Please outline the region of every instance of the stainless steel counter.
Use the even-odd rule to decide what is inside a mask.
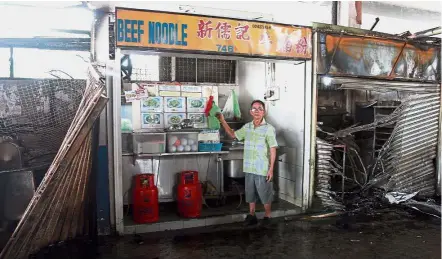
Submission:
[[[185,170],[194,170],[199,172],[199,179],[201,182],[210,181],[218,189],[223,190],[224,186],[224,170],[230,171],[241,170],[240,168],[244,154],[244,145],[225,145],[222,151],[214,152],[183,152],[171,153],[145,154],[123,153],[123,176],[124,204],[129,204],[132,199],[132,195],[131,188],[134,175],[144,173],[153,173],[155,176],[155,182],[159,191],[159,198],[160,202],[174,201],[175,197],[174,189],[178,182],[177,174]],[[237,164],[232,168],[224,168],[226,164]]]
[[[229,154],[229,151],[225,150],[225,151],[204,152],[184,152],[168,153],[164,153],[144,154],[136,154],[128,152],[129,153],[123,153],[122,156],[135,156],[141,158],[161,157],[164,156],[177,156],[196,155],[203,155],[218,154],[222,155],[223,154]]]
[[[176,156],[195,155],[202,155],[221,154],[227,154],[230,152],[228,151],[215,151],[211,152],[185,152],[167,153],[148,154],[138,154],[134,155],[140,158],[145,157],[153,157],[172,156]]]

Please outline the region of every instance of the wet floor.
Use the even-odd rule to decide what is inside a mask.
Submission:
[[[208,229],[196,229],[183,232],[172,232],[164,233],[160,236],[147,235],[141,236],[135,235],[122,237],[117,240],[108,240],[100,248],[99,258],[189,258],[306,258],[427,258],[441,258],[441,228],[439,220],[419,219],[388,214],[379,218],[359,220],[354,218],[339,219],[333,218],[314,220],[304,218],[286,219],[277,220],[271,228],[254,227],[250,228],[244,228],[239,224],[215,227]]]

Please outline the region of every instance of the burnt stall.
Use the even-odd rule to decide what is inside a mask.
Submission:
[[[435,161],[438,155],[440,98],[440,76],[438,72],[440,65],[440,44],[425,44],[386,35],[375,34],[361,30],[339,27],[340,33],[336,33],[334,27],[318,25],[319,31],[317,35],[317,75],[316,86],[317,92],[316,173],[315,194],[318,202],[325,208],[336,210],[358,211],[383,207],[387,203],[408,203],[411,198],[420,199],[427,199],[436,195],[437,190],[436,186],[438,171]],[[409,195],[406,199],[400,200],[397,195]],[[394,196],[396,200],[388,199]]]

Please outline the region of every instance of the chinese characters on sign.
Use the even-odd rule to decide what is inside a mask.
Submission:
[[[218,31],[218,38],[227,39],[227,40],[231,38],[230,33],[231,25],[226,22],[221,23],[220,21],[215,29],[216,30]]]
[[[247,34],[249,27],[249,25],[240,26],[242,25],[240,24],[239,23],[237,27],[235,27],[236,38],[240,40],[248,40],[250,39],[248,35]]]
[[[296,45],[296,49],[297,53],[306,54],[307,52],[307,39],[304,37],[300,39]]]
[[[202,39],[207,37],[208,39],[212,38],[212,29],[210,25],[213,23],[210,21],[205,22],[202,20],[200,20],[198,26],[198,31],[197,33],[198,37]]]
[[[207,38],[212,40],[212,30],[217,31],[217,39],[224,39],[228,40],[231,39],[231,30],[232,26],[228,22],[222,21],[223,22],[218,22],[214,29],[212,26],[212,21],[210,20],[204,21],[206,20],[199,20],[198,27],[197,36],[202,39]],[[243,25],[243,26],[239,23],[234,29],[236,39],[241,40],[248,40],[251,38],[246,34],[248,33],[249,25]]]

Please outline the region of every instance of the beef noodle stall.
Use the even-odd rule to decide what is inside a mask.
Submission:
[[[116,44],[115,64],[108,64],[108,84],[112,102],[108,109],[108,132],[110,172],[114,180],[113,184],[114,192],[111,199],[114,209],[116,231],[121,234],[128,234],[207,226],[242,221],[249,210],[244,201],[244,174],[242,170],[243,148],[240,142],[226,138],[225,133],[213,125],[213,113],[217,107],[226,111],[232,99],[237,112],[227,121],[232,128],[238,129],[247,121],[250,102],[254,99],[265,99],[268,112],[267,118],[280,135],[275,182],[277,201],[274,205],[273,217],[296,215],[308,207],[309,178],[308,153],[310,145],[310,108],[311,94],[310,90],[311,44],[312,31],[310,27],[189,14],[116,8],[115,32]],[[146,59],[158,55],[160,65],[166,62],[170,70],[160,69],[159,80],[153,81],[135,74],[133,66],[135,57]],[[228,82],[219,83],[205,79],[221,73],[228,73]],[[212,63],[230,65],[226,71]],[[299,116],[288,122],[286,116]],[[193,81],[182,78],[195,76]],[[306,146],[308,152],[302,152]],[[206,109],[212,104],[212,109]]]

